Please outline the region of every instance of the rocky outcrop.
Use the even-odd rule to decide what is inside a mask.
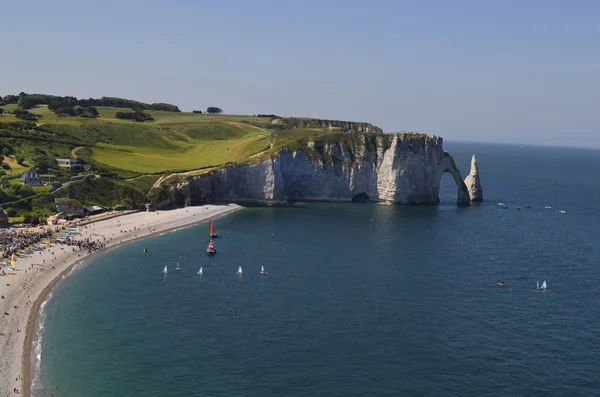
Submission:
[[[363,201],[386,202],[398,204],[435,204],[439,202],[439,187],[443,173],[450,173],[458,187],[457,204],[466,205],[470,204],[469,192],[451,155],[442,149],[443,138],[412,134],[354,134],[335,142],[318,141],[310,142],[293,152],[284,148],[274,158],[252,165],[232,166],[203,175],[191,177],[170,190],[169,197],[172,205],[193,205],[211,202],[225,202],[277,204],[293,201]]]
[[[470,200],[473,201],[483,201],[483,196],[478,167],[477,160],[474,154],[471,161],[471,167],[469,175],[466,177],[464,182],[469,192]]]

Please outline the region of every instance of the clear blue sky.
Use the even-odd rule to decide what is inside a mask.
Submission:
[[[0,93],[37,92],[81,97],[118,96],[150,102],[171,102],[188,111],[216,105],[233,114],[275,113],[284,116],[301,116],[374,122],[388,132],[407,130],[439,135],[451,140],[535,143],[600,147],[600,1],[568,0],[378,1],[283,0],[279,1],[94,1],[4,1],[0,10],[1,42]]]

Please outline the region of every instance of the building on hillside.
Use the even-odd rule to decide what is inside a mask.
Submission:
[[[80,159],[74,159],[70,158],[66,159],[57,158],[56,160],[59,167],[59,168],[64,169],[71,171],[79,171],[83,170],[83,165]]]
[[[29,170],[31,171],[27,171],[20,177],[19,181],[24,184],[31,186],[42,186],[43,182],[41,178],[35,170]]]
[[[85,207],[84,209],[84,213],[87,215],[95,215],[100,213],[104,211],[104,210],[102,207],[98,206],[91,206],[89,207]]]
[[[66,215],[67,219],[71,219],[75,217],[84,217],[84,209],[82,205],[77,200],[65,198],[55,198],[55,204],[58,212]]]
[[[54,215],[47,218],[47,223],[49,226],[56,225],[58,221],[57,217],[58,216]]]
[[[0,227],[5,227],[9,225],[8,215],[6,211],[2,208],[0,208]]]

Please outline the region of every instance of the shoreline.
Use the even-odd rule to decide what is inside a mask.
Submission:
[[[12,389],[16,383],[20,395],[31,397],[32,383],[35,376],[37,359],[34,350],[39,326],[41,306],[60,282],[64,278],[81,262],[90,260],[96,255],[101,255],[116,247],[176,230],[192,227],[201,223],[227,215],[243,207],[233,204],[227,205],[210,205],[166,211],[136,212],[106,219],[102,219],[86,224],[87,229],[80,229],[91,238],[104,237],[107,246],[101,250],[84,254],[80,251],[67,251],[71,246],[48,248],[36,258],[35,255],[18,260],[18,270],[22,273],[23,269],[21,263],[25,262],[27,269],[36,272],[29,281],[25,274],[19,274],[20,279],[10,288],[0,303],[4,304],[4,308],[13,307],[7,321],[0,325],[0,334],[2,338],[16,338],[16,342],[6,339],[0,347],[0,353],[6,353],[1,349],[8,349],[7,361],[0,363],[0,371],[6,371],[0,378],[7,380],[7,385],[0,385],[0,394],[5,395],[14,395]],[[137,230],[118,230],[127,225],[132,228],[136,224]],[[43,258],[53,258],[52,262],[42,260],[42,264],[36,263]],[[16,302],[22,303],[25,297],[28,303],[17,307]],[[18,326],[26,322],[24,333]],[[112,234],[117,237],[113,241],[106,238]],[[7,277],[0,277],[0,282],[7,281]],[[10,332],[16,326],[17,334]],[[0,291],[7,288],[0,284]],[[144,227],[139,228],[141,221],[149,221],[140,225]],[[58,255],[54,255],[53,251],[59,250]],[[120,232],[121,236],[116,236],[116,232]]]

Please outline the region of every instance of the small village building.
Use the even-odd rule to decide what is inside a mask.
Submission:
[[[20,182],[29,186],[42,186],[43,182],[41,178],[38,173],[34,170],[30,170],[28,171],[27,171],[21,176],[19,180]]]
[[[57,217],[58,216],[54,215],[47,218],[47,224],[50,226],[56,225],[57,223]]]
[[[56,160],[59,168],[71,171],[81,171],[85,169],[90,169],[91,165],[86,164],[84,168],[84,165],[80,159],[72,158],[60,159],[62,158],[57,158]]]
[[[2,208],[0,208],[0,227],[5,227],[9,225],[9,221],[7,211]]]
[[[98,206],[89,206],[91,207],[86,207],[84,211],[86,215],[93,215],[98,214],[104,211],[104,210],[102,207]]]
[[[64,213],[67,219],[72,219],[76,217],[84,217],[84,209],[82,205],[77,200],[65,198],[56,198],[55,201],[56,208],[59,213]]]

